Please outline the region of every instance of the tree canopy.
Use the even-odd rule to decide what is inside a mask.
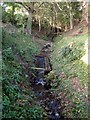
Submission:
[[[82,2],[69,2],[65,1],[67,2],[4,2],[2,5],[2,11],[3,9],[2,16],[3,16],[2,19],[3,22],[10,22],[15,25],[19,27],[27,28],[30,34],[31,34],[32,28],[37,27],[40,32],[42,30],[40,29],[46,28],[44,29],[48,28],[48,30],[54,30],[55,27],[62,30],[66,31],[70,29],[73,29],[75,25],[79,23],[82,19],[82,13],[83,15],[82,6],[84,5],[80,3]]]

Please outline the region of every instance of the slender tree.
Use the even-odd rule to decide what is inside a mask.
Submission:
[[[84,1],[83,3],[82,1],[82,20],[85,20],[88,24],[88,2]]]
[[[73,29],[73,16],[72,9],[72,5],[71,0],[69,0],[69,2],[66,0],[67,6],[69,12],[70,22],[70,30]]]

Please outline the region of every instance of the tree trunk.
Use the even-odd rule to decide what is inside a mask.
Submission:
[[[82,21],[84,21],[85,20],[88,24],[88,2],[83,1],[85,2],[82,3]]]
[[[49,30],[49,34],[52,30],[52,17],[50,15],[49,27],[50,25]]]
[[[28,15],[27,28],[28,32],[31,36],[32,30],[32,12],[30,11],[28,11]]]
[[[74,29],[73,28],[73,20],[72,7],[70,2],[70,8],[69,6],[70,10],[70,30]]]
[[[38,21],[39,19],[39,33],[41,30],[41,20],[39,16]]]
[[[29,7],[28,12],[28,16],[27,29],[29,34],[31,35],[32,33],[32,21],[34,9],[34,2],[32,2],[32,4],[31,2],[29,6],[28,9]]]
[[[65,28],[65,32],[68,31],[68,26],[66,24]]]
[[[50,16],[50,22],[49,23],[51,27],[52,25],[52,18]]]
[[[53,13],[52,20],[52,32],[54,32],[55,24],[55,14],[54,3],[52,3],[52,9]]]
[[[69,2],[67,1],[66,0],[67,8],[69,8],[69,12],[70,22],[70,30],[73,29],[73,18],[72,9],[71,0]]]
[[[55,23],[55,16],[53,16],[53,23],[52,21],[53,25],[53,29],[52,29],[54,33]]]

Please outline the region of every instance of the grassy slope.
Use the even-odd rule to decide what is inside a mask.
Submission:
[[[78,59],[71,61],[70,58],[72,58],[72,54],[68,53],[68,55],[64,57],[63,57],[62,53],[65,53],[65,49],[62,49],[69,45],[73,42],[74,42],[74,46],[72,48],[76,46],[76,48],[81,49],[83,54],[81,55],[84,55],[84,46],[85,42],[88,38],[88,35],[86,34],[83,35],[73,36],[68,37],[68,36],[61,38],[63,37],[58,36],[56,39],[56,41],[54,47],[54,52],[52,54],[52,58],[53,68],[56,73],[58,76],[57,82],[59,83],[58,87],[56,87],[58,90],[59,88],[58,93],[61,97],[62,101],[62,106],[64,106],[63,113],[66,117],[75,118],[87,118],[88,113],[87,102],[87,87],[88,73],[87,64],[85,64],[82,60]],[[77,57],[77,54],[81,54],[81,52],[79,53],[75,51],[74,52],[74,53]],[[56,91],[57,93],[57,91],[55,88]]]
[[[37,45],[32,39],[33,38],[28,35],[23,34],[19,33],[15,34],[11,34],[11,35],[7,33],[4,37],[3,40],[3,42],[4,46],[2,46],[7,48],[8,46],[8,48],[12,46],[14,44],[16,44],[17,48],[22,55],[28,60],[26,61],[31,61],[32,57],[32,55],[34,55],[38,53],[39,51],[39,49]]]
[[[43,116],[43,112],[42,108],[35,103],[34,99],[35,95],[34,94],[31,90],[30,87],[30,83],[29,85],[27,77],[24,73],[21,66],[17,60],[16,56],[13,52],[11,48],[12,45],[15,44],[16,44],[16,47],[21,54],[28,62],[32,67],[33,65],[33,59],[35,54],[38,54],[39,50],[38,46],[37,45],[32,39],[33,38],[28,35],[23,34],[19,33],[16,33],[12,34],[8,33],[8,31],[3,30],[2,34],[3,36],[2,42],[3,48],[3,67],[2,65],[3,73],[3,103],[4,109],[3,107],[4,112],[3,113],[3,117],[8,118],[23,118],[23,117],[27,119],[27,118],[31,119],[36,118],[36,119],[40,119],[42,118],[39,118]],[[24,87],[24,86],[20,88],[20,85],[17,83],[20,83],[21,80],[27,87]],[[15,81],[15,85],[11,84]]]

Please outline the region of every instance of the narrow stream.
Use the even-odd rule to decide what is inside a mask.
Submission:
[[[44,51],[43,50],[43,54],[36,55],[35,58],[36,62],[35,60],[36,71],[37,75],[36,73],[37,78],[34,80],[34,84],[32,84],[32,87],[35,92],[36,95],[38,100],[39,100],[39,105],[41,105],[45,110],[46,108],[46,110],[48,114],[48,118],[51,120],[62,120],[64,119],[62,115],[61,117],[60,110],[60,101],[55,98],[55,96],[51,90],[51,84],[50,82],[46,80],[45,75],[47,75],[51,70],[52,72],[52,68],[49,57],[47,57],[47,53],[45,52],[48,50]]]

